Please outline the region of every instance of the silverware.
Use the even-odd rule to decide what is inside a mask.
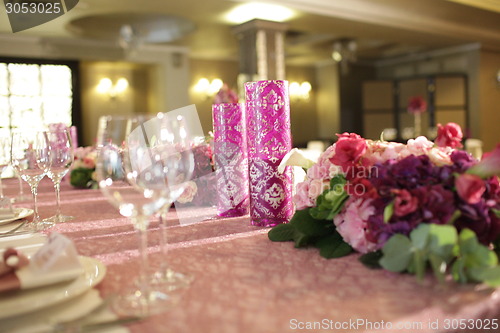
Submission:
[[[17,231],[23,227],[23,226],[29,221],[25,220],[23,222],[14,228],[8,231],[0,233],[0,237],[4,237],[9,236],[16,234],[16,235],[23,234],[32,233],[31,231],[25,230],[27,231],[23,231],[15,232]]]
[[[144,317],[136,316],[129,316],[125,317],[106,320],[94,323],[75,323],[73,322],[56,324],[52,332],[55,333],[73,333],[80,332],[78,333],[87,332],[93,332],[98,330],[102,330],[108,328],[119,325],[123,325],[139,321],[145,318]]]

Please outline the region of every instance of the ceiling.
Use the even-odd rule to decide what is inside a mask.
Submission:
[[[358,59],[365,62],[411,55],[422,52],[478,42],[483,48],[500,52],[500,0],[296,0],[276,0],[271,3],[281,4],[294,10],[295,16],[285,23],[288,28],[285,51],[287,63],[293,65],[312,64],[330,59],[333,41],[344,38],[356,39],[358,46]],[[242,0],[184,0],[180,1],[142,0],[80,0],[79,4],[68,13],[50,22],[16,34],[32,36],[64,36],[74,38],[82,38],[67,29],[73,20],[82,20],[88,16],[104,14],[155,14],[174,15],[194,22],[195,30],[184,37],[167,44],[189,47],[192,58],[209,59],[238,59],[238,46],[236,38],[232,32],[233,25],[224,18],[228,11],[246,1]],[[12,34],[5,11],[0,11],[0,33]],[[93,31],[94,36],[99,36],[99,29],[107,29],[90,22],[83,30]],[[112,27],[114,19],[109,19]],[[103,32],[102,36],[109,35]]]

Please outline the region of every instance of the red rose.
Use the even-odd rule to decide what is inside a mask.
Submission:
[[[461,128],[458,124],[454,123],[449,123],[444,126],[438,123],[438,130],[437,137],[435,141],[436,145],[440,147],[462,148],[462,144],[461,143],[463,136]]]
[[[415,211],[418,207],[418,198],[412,195],[409,191],[403,189],[401,190],[392,190],[396,195],[394,203],[394,214],[397,216],[404,216],[409,214]]]
[[[339,139],[335,145],[335,152],[334,156],[330,158],[331,162],[341,167],[344,172],[348,172],[349,169],[357,163],[366,151],[367,147],[366,141],[357,134],[349,133],[342,133],[344,134],[338,135]]]
[[[484,182],[479,176],[470,174],[460,174],[455,180],[455,184],[459,197],[469,204],[475,204],[480,201],[482,196],[486,189]]]

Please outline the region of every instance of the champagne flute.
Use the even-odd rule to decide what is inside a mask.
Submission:
[[[149,133],[149,128],[161,126],[161,118],[155,117],[148,125],[134,117],[118,116],[103,116],[99,121],[97,140],[98,156],[96,166],[96,174],[99,187],[109,202],[115,206],[123,216],[129,217],[139,236],[139,258],[140,264],[139,277],[137,283],[138,289],[120,295],[115,300],[113,306],[116,312],[121,314],[138,315],[147,315],[158,311],[162,311],[176,302],[178,295],[167,294],[151,288],[149,275],[149,264],[147,250],[147,229],[151,216],[159,211],[169,200],[169,192],[180,192],[174,185],[183,179],[182,170],[182,163],[186,160],[177,153],[162,148],[159,152],[154,149],[162,146],[163,138],[168,138],[169,134],[165,132],[163,137],[155,137]]]
[[[75,217],[62,215],[60,205],[60,183],[62,179],[68,172],[74,157],[73,152],[73,148],[68,130],[63,129],[61,130],[51,130],[44,132],[44,134],[49,150],[49,159],[42,165],[46,174],[53,182],[56,194],[56,213],[55,215],[44,220],[45,221],[49,221],[57,223],[65,222],[73,219]]]
[[[32,222],[27,224],[26,228],[32,231],[40,231],[52,227],[54,223],[47,221],[40,221],[37,204],[37,194],[38,184],[45,175],[45,172],[42,165],[49,163],[49,150],[43,131],[16,131],[12,133],[11,158],[11,164],[24,181],[26,181],[30,186],[33,197],[34,207],[34,216]]]

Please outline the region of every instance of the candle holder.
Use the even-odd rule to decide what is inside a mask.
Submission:
[[[248,214],[249,203],[248,160],[246,126],[245,119],[244,104],[240,103],[224,103],[220,104],[213,104],[212,108],[214,132],[214,153],[216,172],[217,196],[217,215],[223,217],[229,217],[240,216]]]
[[[291,149],[290,112],[288,82],[280,80],[270,80],[268,81],[249,82],[245,84],[248,147],[250,195],[250,208],[251,224],[258,226],[272,226],[289,221],[293,215],[292,192],[292,168],[287,166],[282,174],[277,170],[282,159]]]

